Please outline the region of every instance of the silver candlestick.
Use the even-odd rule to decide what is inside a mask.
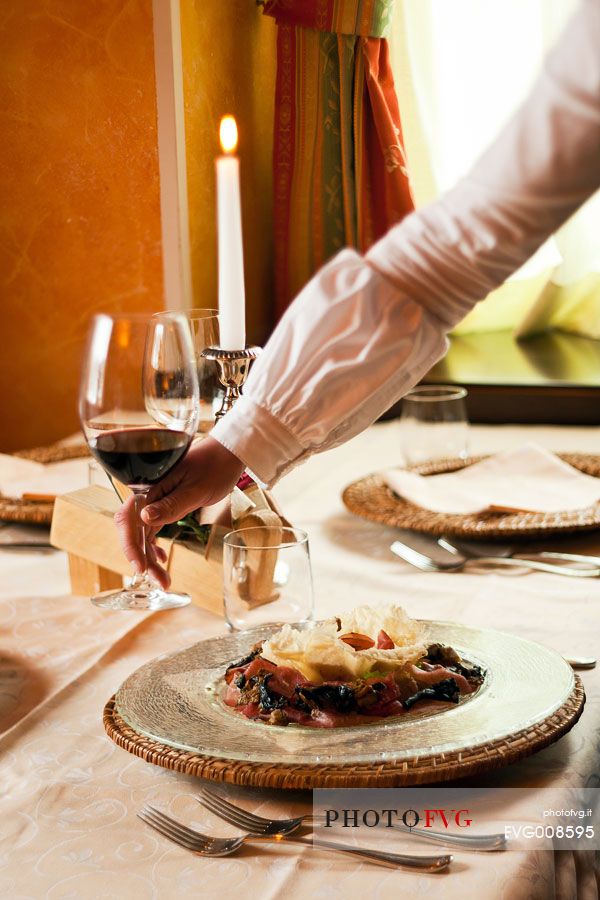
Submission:
[[[243,386],[247,378],[251,364],[263,350],[259,346],[254,346],[239,350],[225,350],[220,347],[209,347],[202,351],[202,357],[217,362],[219,378],[226,390],[221,407],[215,416],[217,420],[224,416],[233,406],[240,395]]]

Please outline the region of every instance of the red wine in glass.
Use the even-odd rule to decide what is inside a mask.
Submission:
[[[131,487],[149,487],[162,479],[185,454],[191,442],[191,436],[181,432],[158,428],[139,428],[108,431],[89,441],[89,449],[107,472],[115,479]]]
[[[174,313],[163,313],[159,315],[99,315],[93,320],[82,374],[79,405],[81,422],[90,451],[112,478],[129,486],[133,492],[139,531],[139,546],[145,554],[147,536],[140,516],[151,487],[158,484],[183,458],[197,429],[199,414],[197,367],[189,324],[184,316]],[[163,590],[145,572],[135,576],[126,589],[104,592],[92,598],[93,603],[104,608],[154,610],[178,607],[190,602],[189,595]]]

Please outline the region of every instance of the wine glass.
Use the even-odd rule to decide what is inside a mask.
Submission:
[[[214,362],[203,357],[202,353],[206,348],[219,346],[219,315],[216,309],[193,308],[183,313],[189,323],[195,355],[199,389],[199,412],[198,434],[205,434],[211,430],[215,422],[215,412],[220,406],[225,390],[218,377],[218,369]],[[170,313],[161,312],[154,314],[158,319]]]
[[[185,455],[197,428],[199,412],[197,371],[189,326],[183,315],[172,313],[159,318],[151,315],[97,315],[92,322],[81,380],[79,410],[84,433],[91,452],[111,478],[128,485],[134,495],[140,531],[140,545],[145,548],[145,530],[140,515],[145,504],[148,490],[162,479]],[[183,606],[191,601],[188,595],[164,591],[145,572],[135,575],[128,588],[99,594],[91,598],[94,605],[112,609],[158,610]]]
[[[195,354],[199,385],[200,415],[198,430],[201,433],[209,432],[214,425],[216,408],[220,407],[225,390],[219,379],[217,367],[214,361],[203,358],[202,353],[205,348],[219,346],[219,324],[218,311],[213,309],[192,308],[185,313],[190,325]]]
[[[410,466],[437,459],[458,457],[464,460],[468,458],[469,440],[469,427],[465,401],[467,390],[461,387],[449,385],[424,385],[413,388],[403,399],[400,421],[402,450],[405,463]]]
[[[308,535],[299,528],[260,525],[228,532],[223,539],[223,573],[225,617],[231,629],[242,630],[269,623],[309,621],[313,616],[313,587]]]

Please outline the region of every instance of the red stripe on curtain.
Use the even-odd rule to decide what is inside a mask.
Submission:
[[[362,252],[413,209],[397,101],[387,41],[381,36],[388,24],[392,0],[267,0],[264,11],[278,20],[278,58],[274,146],[274,198],[276,293],[276,309],[279,316],[311,275],[340,248],[354,245]]]
[[[362,50],[365,61],[365,110],[365,144],[367,148],[368,172],[372,180],[370,195],[373,208],[372,232],[360,248],[363,252],[389,229],[391,225],[401,220],[414,206],[402,133],[400,115],[391,66],[388,41],[381,39],[361,39]]]
[[[293,26],[281,23],[278,28],[277,43],[277,79],[276,86],[273,161],[274,191],[274,237],[276,250],[275,255],[275,289],[277,298],[290,296],[288,254],[276,249],[290,247],[289,232],[291,209],[291,192],[294,162],[295,130],[295,64],[296,42]]]

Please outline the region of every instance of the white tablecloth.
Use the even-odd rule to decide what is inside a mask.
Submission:
[[[223,620],[196,608],[149,615],[100,611],[83,598],[70,597],[65,556],[55,551],[0,551],[0,736],[0,897],[53,899],[118,898],[257,897],[397,898],[404,891],[414,896],[502,898],[599,897],[590,855],[513,850],[500,854],[459,854],[447,875],[423,875],[385,869],[314,850],[277,845],[248,848],[239,856],[222,859],[199,859],[161,838],[136,818],[136,810],[149,801],[216,834],[229,834],[233,830],[204,812],[193,799],[195,780],[146,764],[113,745],[103,732],[101,714],[104,704],[130,672],[154,656],[224,632]],[[344,510],[339,493],[350,480],[400,461],[398,423],[376,426],[350,443],[313,460],[283,481],[276,493],[289,519],[309,531],[319,615],[329,615],[362,603],[398,601],[411,615],[511,630],[552,646],[564,654],[593,655],[598,653],[600,581],[575,581],[537,573],[524,576],[419,573],[394,557],[388,549],[394,531],[353,518]],[[559,784],[600,785],[600,678],[597,670],[582,673],[589,700],[580,723],[561,741],[530,759],[478,780],[485,784],[533,788]],[[555,450],[600,452],[600,432],[597,428],[473,427],[473,453],[494,451],[531,438]],[[310,808],[310,794],[222,788],[249,808],[281,814]]]

